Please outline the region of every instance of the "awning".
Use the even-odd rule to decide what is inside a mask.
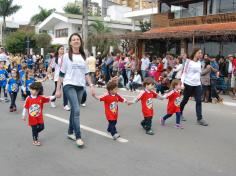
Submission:
[[[188,38],[194,36],[198,37],[203,36],[208,36],[227,35],[236,35],[236,22],[232,22],[228,23],[224,23],[206,24],[197,25],[181,26],[170,27],[158,28],[153,28],[149,31],[146,32],[142,35],[149,39],[152,38]]]
[[[98,38],[109,39],[183,39],[195,37],[219,36],[226,36],[235,35],[236,37],[236,22],[228,22],[230,23],[225,23],[205,24],[198,25],[180,26],[171,27],[157,28],[152,28],[152,29],[148,31],[143,33],[141,32],[132,32],[120,35],[106,34],[105,34],[98,36]]]

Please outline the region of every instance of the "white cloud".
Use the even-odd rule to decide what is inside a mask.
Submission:
[[[64,11],[62,10],[65,4],[69,2],[73,2],[76,0],[14,0],[13,3],[16,4],[21,5],[22,7],[17,13],[7,19],[10,20],[15,19],[13,20],[19,23],[28,23],[31,17],[35,14],[39,12],[39,10],[38,6],[42,6],[43,8],[50,9],[54,8],[58,11],[60,12]],[[99,2],[101,5],[101,0],[94,0],[92,1]]]

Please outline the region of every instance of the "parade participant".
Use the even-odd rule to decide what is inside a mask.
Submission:
[[[176,115],[176,123],[175,127],[179,129],[183,129],[183,127],[180,123],[181,117],[180,109],[181,97],[180,90],[181,92],[181,81],[177,79],[174,79],[171,84],[171,88],[170,92],[167,93],[163,96],[161,97],[164,99],[168,99],[167,112],[167,113],[164,117],[160,118],[161,125],[163,126],[165,125],[165,121],[169,118],[175,113]]]
[[[116,81],[109,81],[106,88],[108,92],[102,96],[98,97],[95,93],[93,95],[96,99],[104,102],[104,106],[105,110],[106,118],[108,122],[108,126],[107,130],[112,136],[114,140],[115,140],[120,137],[119,133],[117,131],[116,127],[118,116],[118,102],[122,102],[123,103],[128,102],[116,92],[118,92],[118,85]]]
[[[0,60],[0,100],[3,101],[8,102],[9,100],[7,98],[7,91],[5,90],[7,82],[8,74],[8,73],[4,67],[4,61],[2,60]],[[4,97],[5,98],[1,98],[1,92],[3,89]]]
[[[83,147],[84,143],[81,138],[80,125],[80,105],[83,92],[87,82],[91,89],[91,92],[95,91],[92,83],[91,85],[91,79],[89,75],[89,71],[85,61],[86,59],[85,53],[83,48],[83,44],[81,36],[77,33],[73,33],[69,38],[69,53],[63,56],[63,62],[60,71],[59,75],[60,77],[58,81],[56,95],[57,99],[61,97],[61,86],[63,82],[63,89],[69,101],[71,107],[68,134],[68,138],[76,141],[77,147]],[[74,136],[73,131],[75,134]]]
[[[132,102],[128,102],[129,106],[130,105],[134,103],[138,103],[136,102],[141,101],[143,116],[144,116],[144,120],[142,120],[141,124],[144,129],[146,130],[146,134],[150,135],[154,135],[154,133],[152,129],[151,130],[152,125],[153,111],[153,100],[154,98],[158,98],[158,94],[153,91],[154,87],[154,81],[152,78],[148,77],[146,79],[145,77],[143,84],[145,88],[145,90],[141,92],[139,96]]]
[[[201,79],[201,63],[200,61],[202,57],[202,53],[201,49],[197,48],[195,48],[190,58],[191,59],[187,59],[184,68],[183,73],[181,78],[182,86],[184,87],[183,98],[182,103],[181,101],[180,108],[182,117],[183,119],[183,111],[185,106],[188,102],[190,97],[194,95],[196,103],[196,107],[197,123],[200,125],[204,126],[208,126],[207,122],[203,119],[202,114],[202,104],[201,97],[202,93],[201,82],[200,77]]]
[[[6,91],[8,91],[11,99],[10,110],[10,112],[14,112],[17,111],[16,103],[15,103],[19,89],[19,88],[21,85],[20,77],[19,72],[15,69],[14,68],[11,72],[11,77],[12,78],[8,79],[6,87]]]
[[[30,127],[31,125],[32,131],[33,141],[33,145],[38,146],[42,145],[38,139],[38,137],[39,133],[44,130],[43,110],[43,106],[45,103],[49,103],[49,101],[55,99],[55,96],[47,97],[45,97],[41,95],[42,85],[40,82],[36,82],[30,85],[30,96],[28,96],[25,102],[24,108],[22,114],[22,118],[25,122],[26,118],[26,112],[28,115],[28,123]]]

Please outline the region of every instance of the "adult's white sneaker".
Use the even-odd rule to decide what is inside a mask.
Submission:
[[[56,108],[56,106],[55,102],[51,102],[51,106],[52,108]]]
[[[77,138],[76,143],[78,147],[83,147],[84,146],[84,142],[80,139],[78,139]]]
[[[64,105],[64,110],[69,111],[71,110],[69,106],[67,104],[65,107]]]

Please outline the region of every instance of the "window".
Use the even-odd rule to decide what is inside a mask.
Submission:
[[[59,29],[55,30],[55,37],[58,38],[64,37],[68,37],[68,28],[64,28],[66,29]]]
[[[236,0],[208,0],[208,14],[227,13],[225,12],[235,12],[236,10]]]

